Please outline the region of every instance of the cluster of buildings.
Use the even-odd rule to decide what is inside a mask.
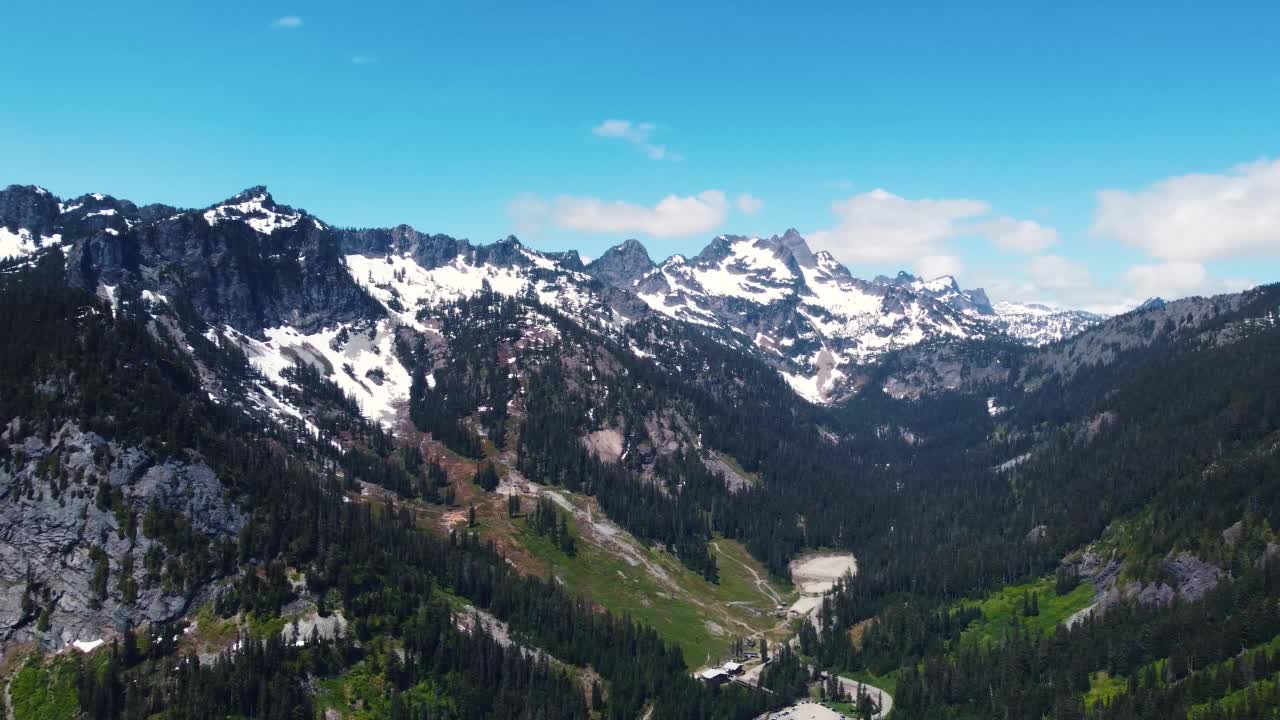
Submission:
[[[742,674],[743,670],[743,665],[736,662],[730,661],[717,668],[713,668],[703,671],[699,676],[702,681],[711,685],[719,685],[728,681],[734,677]]]

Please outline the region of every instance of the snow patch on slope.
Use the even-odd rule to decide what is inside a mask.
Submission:
[[[397,421],[397,405],[407,401],[412,380],[408,372],[394,355],[394,327],[391,320],[381,320],[369,330],[355,330],[345,325],[306,335],[289,326],[265,329],[266,341],[262,341],[226,328],[223,332],[235,340],[245,352],[253,366],[273,383],[288,384],[283,372],[300,360],[316,367],[345,392],[356,399],[366,417],[389,428]],[[287,404],[275,398],[282,406]]]
[[[706,267],[683,264],[677,266],[703,290],[716,295],[734,297],[762,304],[768,304],[792,295],[790,284],[795,277],[771,249],[763,246],[759,238],[737,240],[730,245],[730,254],[713,265]]]
[[[1000,302],[993,305],[996,316],[996,323],[1009,335],[1029,345],[1040,346],[1068,338],[1104,321],[1103,316],[1076,310],[1060,309],[1041,304],[1028,303]]]
[[[44,236],[37,239],[29,229],[19,228],[16,232],[0,226],[0,259],[25,257],[33,254],[41,249],[61,244],[61,235]]]
[[[489,264],[472,264],[464,254],[460,254],[449,262],[427,270],[407,254],[368,257],[357,253],[345,257],[351,276],[402,323],[423,331],[433,331],[416,317],[419,310],[475,296],[486,288],[498,294],[513,297],[532,292],[541,303],[579,319],[591,316],[601,321],[591,295],[583,288],[591,280],[587,276],[566,270],[549,258],[523,248],[519,251],[533,266],[500,266]],[[544,270],[560,273],[549,278],[541,275]],[[626,321],[615,315],[612,322]]]
[[[278,229],[293,227],[301,218],[301,214],[296,212],[280,213],[266,205],[269,196],[263,193],[239,203],[217,206],[203,213],[204,220],[211,226],[230,220],[239,220],[246,223],[257,232],[269,235]]]

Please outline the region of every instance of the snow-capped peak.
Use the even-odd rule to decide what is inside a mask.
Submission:
[[[889,352],[936,337],[961,338],[983,337],[988,330],[984,324],[908,285],[870,283],[855,278],[827,252],[814,253],[800,234],[792,229],[769,238],[721,235],[695,257],[673,256],[625,286],[611,279],[608,273],[596,273],[601,279],[632,290],[655,311],[672,318],[737,334],[774,361],[797,392],[818,403],[838,399],[848,392],[853,378],[847,368],[872,362]]]
[[[243,221],[257,232],[269,235],[278,229],[294,227],[301,219],[303,215],[289,208],[277,206],[265,187],[256,187],[247,190],[219,205],[212,207],[203,213],[203,217],[210,226],[226,221]]]
[[[1028,345],[1039,346],[1065,339],[1079,333],[1103,320],[1102,316],[1080,310],[1060,309],[1041,303],[1023,303],[1003,301],[994,305],[995,321],[1006,334]]]

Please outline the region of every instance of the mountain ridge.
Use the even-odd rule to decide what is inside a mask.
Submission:
[[[734,343],[759,353],[777,367],[797,393],[815,403],[839,403],[865,387],[871,369],[895,351],[936,340],[980,342],[1003,336],[1032,347],[1060,341],[1098,323],[1102,317],[1074,310],[1047,311],[1033,304],[991,303],[982,289],[963,290],[951,275],[927,280],[902,271],[894,278],[859,279],[826,251],[814,251],[794,227],[769,238],[717,235],[696,256],[673,255],[657,263],[638,239],[624,240],[585,264],[576,251],[539,252],[512,236],[487,244],[422,232],[403,224],[385,228],[332,227],[308,212],[278,203],[265,186],[256,185],[203,208],[184,210],[161,204],[141,206],[94,192],[64,203],[42,187],[13,185],[0,193],[0,251],[28,257],[58,245],[68,256],[68,281],[85,288],[112,288],[127,280],[140,283],[156,297],[190,295],[200,316],[217,329],[227,325],[262,340],[272,328],[292,327],[307,337],[345,323],[391,320],[413,325],[418,308],[490,287],[509,295],[529,293],[590,325],[606,326],[658,315],[722,334]]]

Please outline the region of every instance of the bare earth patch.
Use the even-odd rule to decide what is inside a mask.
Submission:
[[[791,562],[790,569],[793,581],[804,595],[820,595],[830,591],[836,581],[846,573],[857,574],[857,561],[851,553],[816,555],[798,558]]]
[[[587,434],[581,438],[582,444],[598,459],[605,462],[616,462],[620,459],[623,449],[623,437],[620,431],[613,429],[603,429]]]

